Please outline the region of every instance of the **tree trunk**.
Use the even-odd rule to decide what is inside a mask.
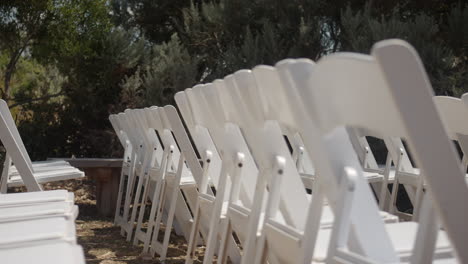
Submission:
[[[8,66],[5,72],[4,83],[4,90],[2,95],[2,99],[8,102],[9,98],[10,90],[10,84],[12,73],[12,69]]]
[[[10,84],[12,76],[16,68],[16,65],[20,57],[23,50],[23,48],[16,50],[12,55],[8,64],[5,71],[4,82],[4,89],[2,95],[2,99],[5,100],[8,104],[8,102],[10,98]]]

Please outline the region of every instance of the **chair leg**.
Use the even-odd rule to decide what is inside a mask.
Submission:
[[[255,192],[253,200],[252,211],[249,217],[249,222],[246,233],[247,235],[244,245],[244,250],[241,262],[243,264],[249,264],[254,262],[256,254],[262,254],[262,249],[255,246],[257,243],[257,236],[258,224],[260,216],[262,205],[263,198],[266,187],[265,176],[265,169],[259,173],[257,180]]]
[[[384,176],[383,180],[381,184],[382,184],[379,197],[379,206],[380,210],[384,210],[385,206],[386,195],[388,191],[388,181],[390,172],[390,168],[392,163],[392,161],[390,153],[387,153],[386,163],[383,177]]]
[[[188,240],[187,254],[185,263],[188,264],[193,263],[193,261],[195,253],[195,248],[197,244],[197,240],[199,232],[199,227],[201,214],[200,209],[199,202],[200,204],[199,198],[195,208],[195,212],[193,220],[193,223],[192,227],[189,242]]]
[[[254,264],[262,264],[267,263],[267,260],[269,252],[267,243],[268,243],[266,239],[263,239],[263,243],[257,246],[257,252],[255,256]]]
[[[227,178],[227,172],[229,171],[228,164],[223,162],[221,170],[221,176],[218,185],[217,193],[215,199],[213,209],[211,214],[210,223],[210,228],[206,242],[206,247],[204,259],[203,264],[211,264],[213,258],[216,245],[216,241],[219,235],[219,227],[221,216],[222,207],[224,202],[224,197],[226,188]]]
[[[124,208],[123,219],[121,227],[121,235],[124,236],[128,231],[128,217],[130,209],[131,199],[133,196],[133,190],[136,179],[136,167],[139,161],[138,160],[137,161],[138,157],[135,153],[132,158],[130,171],[128,179],[126,194],[125,193]]]
[[[135,231],[135,235],[133,241],[133,245],[138,245],[138,243],[140,239],[140,233],[142,232],[141,228],[143,223],[144,213],[145,215],[146,204],[148,197],[148,192],[150,181],[150,176],[146,174],[146,180],[144,180],[143,189],[144,187],[143,194],[143,195],[140,208],[138,215],[137,223]]]
[[[434,252],[435,252],[438,234],[439,229],[437,216],[436,216],[431,204],[429,195],[426,195],[423,199],[421,203],[421,219],[417,234],[413,251],[410,261],[411,264],[418,264],[429,263],[433,262]]]
[[[151,209],[148,221],[148,225],[146,235],[144,240],[144,244],[143,253],[147,253],[150,249],[151,235],[154,234],[153,231],[154,227],[156,223],[157,219],[154,218],[158,218],[158,212],[161,199],[161,190],[163,187],[163,181],[160,177],[157,181],[157,185],[154,192],[152,202]],[[151,248],[152,252],[155,248]],[[154,255],[153,251],[151,254],[153,254],[152,256],[155,256]]]
[[[150,248],[151,239],[156,221],[155,218],[158,218],[158,211],[160,204],[162,200],[161,195],[165,186],[165,182],[164,181],[168,163],[170,163],[172,159],[172,152],[164,151],[159,171],[157,177],[156,182],[156,186],[153,195],[151,208],[149,217],[148,222],[147,230],[144,237],[143,242],[144,243],[143,250],[143,254],[147,254]],[[154,257],[154,248],[151,248],[151,253]]]
[[[394,182],[393,184],[391,198],[390,202],[390,206],[389,210],[391,214],[395,214],[398,210],[396,204],[397,195],[399,187],[399,181],[398,181],[396,173],[395,176]]]
[[[3,194],[7,193],[8,184],[9,174],[10,168],[12,163],[11,158],[8,154],[7,152],[6,154],[3,169],[0,181],[0,193]]]
[[[137,188],[134,198],[133,206],[129,223],[126,240],[129,241],[130,241],[133,233],[135,218],[136,218],[136,214],[138,210],[138,204],[140,200],[141,196],[141,191],[144,179],[144,175],[140,175],[139,177],[138,175]]]
[[[163,261],[166,259],[167,251],[169,243],[172,225],[173,223],[176,206],[177,202],[178,192],[180,191],[177,183],[177,187],[174,187],[173,194],[172,194],[170,206],[167,220],[162,249],[163,250],[161,254],[160,255],[160,260]]]
[[[122,169],[120,179],[118,194],[116,206],[116,209],[114,217],[114,224],[117,225],[119,220],[118,220],[120,216],[121,206],[124,187],[125,179],[128,175],[125,172],[123,167]]]
[[[164,208],[166,192],[167,188],[167,184],[165,180],[162,180],[162,186],[159,197],[157,205],[156,216],[156,218],[154,222],[154,225],[152,225],[153,232],[151,242],[151,249],[152,255],[153,257],[155,252],[160,248],[158,244],[158,239],[160,227],[163,220]],[[159,250],[158,254],[161,256],[161,250]],[[170,229],[172,227],[165,227]]]
[[[419,175],[418,185],[416,190],[415,199],[415,203],[413,207],[413,212],[412,221],[418,221],[419,219],[420,209],[424,194],[424,180],[422,175]]]
[[[395,169],[395,173],[394,180],[391,197],[390,204],[389,212],[395,215],[398,210],[396,205],[396,201],[399,187],[399,172],[401,169],[401,161],[404,154],[404,152],[401,148],[400,150],[396,164]]]
[[[227,263],[228,247],[229,242],[229,238],[231,237],[232,232],[232,228],[230,220],[228,216],[225,222],[222,227],[221,236],[221,242],[219,248],[218,255],[218,259],[217,263],[219,264],[223,264]]]

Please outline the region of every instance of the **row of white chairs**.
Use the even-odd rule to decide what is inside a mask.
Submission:
[[[74,203],[74,195],[64,190],[35,192],[4,194],[0,195],[0,234],[2,234],[0,240],[0,259],[2,263],[12,263],[25,264],[29,263],[48,264],[61,264],[65,263],[84,264],[85,260],[84,254],[82,248],[77,244],[76,237],[76,233],[75,220],[78,214],[78,208]]]
[[[18,187],[25,186],[28,191],[42,191],[41,184],[49,182],[83,178],[84,173],[63,160],[53,160],[32,162],[21,138],[7,104],[4,100],[0,100],[0,139],[6,151],[0,183],[0,193],[7,193],[8,187]]]
[[[175,99],[186,126],[186,130],[174,106],[128,110],[117,115],[111,115],[110,120],[125,150],[125,154],[115,220],[129,240],[144,242],[143,254],[158,254],[163,261],[166,257],[171,226],[188,240],[187,263],[192,263],[196,245],[205,244],[204,263],[212,263],[216,254],[218,263],[226,263],[228,258],[234,263],[430,263],[468,263],[468,255],[463,249],[467,241],[468,230],[464,223],[468,213],[463,206],[468,200],[468,188],[465,174],[467,162],[466,156],[460,161],[451,140],[457,140],[463,153],[467,153],[468,122],[463,122],[468,110],[466,98],[435,97],[419,57],[411,46],[399,39],[377,42],[370,55],[339,53],[326,56],[315,63],[307,59],[283,60],[273,66],[258,66],[251,70],[242,70],[212,83],[199,85],[176,94]],[[399,184],[403,184],[414,207],[411,221],[399,222],[395,215],[404,216],[397,208],[396,199]],[[386,165],[378,166],[367,140],[370,135],[384,140],[388,151]],[[166,227],[163,242],[157,241],[163,223]],[[149,216],[145,206],[151,200]],[[146,232],[141,227],[148,221]],[[388,183],[394,183],[390,193]]]
[[[58,263],[69,263],[84,264],[85,260],[82,248],[76,243],[75,220],[78,215],[78,208],[74,203],[74,195],[64,190],[42,192],[41,184],[48,182],[81,178],[85,176],[82,172],[63,160],[32,162],[21,139],[12,116],[5,101],[0,100],[0,138],[6,150],[6,155],[0,183],[0,263]],[[25,186],[28,192],[24,193],[7,193],[9,187],[20,187]]]
[[[5,160],[0,182],[0,263],[41,263],[45,264],[55,263],[60,264],[65,263],[84,264],[85,260],[82,248],[76,243],[75,220],[78,214],[78,208],[74,203],[74,195],[64,190],[50,191],[42,191],[42,184],[49,182],[81,178],[84,177],[84,173],[73,167],[68,162],[61,160],[32,162],[27,152],[6,102],[0,99],[0,139],[6,150]],[[9,187],[21,187],[25,187],[28,192],[22,193],[7,193]]]

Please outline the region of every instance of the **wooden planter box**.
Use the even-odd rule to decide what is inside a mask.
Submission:
[[[110,159],[88,158],[72,158],[70,159],[64,159],[67,161],[73,166],[78,168],[84,171],[86,176],[94,181],[96,185],[96,204],[98,213],[102,216],[113,217],[115,212],[117,198],[121,172],[122,159]]]

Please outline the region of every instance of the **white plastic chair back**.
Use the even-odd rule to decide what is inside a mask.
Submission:
[[[254,155],[258,164],[265,169],[272,169],[276,166],[274,157],[281,156],[285,162],[284,175],[281,181],[279,203],[280,210],[286,222],[302,231],[305,225],[306,211],[303,209],[308,207],[308,200],[306,195],[306,191],[291,155],[285,141],[281,129],[276,121],[267,121],[260,104],[253,100],[261,97],[251,71],[247,70],[242,70],[235,73],[230,87],[228,86],[226,90],[230,95],[232,101],[239,108],[243,102],[242,109],[246,112],[236,111],[235,108],[230,111],[241,127],[245,130],[244,134]],[[244,100],[244,98],[252,98],[249,100]],[[227,103],[222,105],[230,106]]]
[[[468,212],[464,209],[468,196],[468,188],[465,182],[456,153],[448,138],[432,99],[433,93],[429,81],[419,58],[414,49],[403,41],[391,40],[380,42],[374,45],[371,56],[344,53],[328,56],[319,61],[310,76],[298,90],[308,112],[317,123],[323,133],[327,133],[340,126],[347,125],[368,129],[383,136],[404,137],[414,152],[413,157],[426,177],[429,189],[433,197],[435,210],[443,224],[461,261],[468,261],[468,252],[463,249],[468,235],[468,229],[464,228],[464,221],[468,216]]]
[[[34,177],[32,165],[28,155],[25,151],[24,146],[21,140],[17,141],[15,137],[15,133],[12,131],[16,129],[16,126],[11,127],[11,115],[9,111],[6,115],[2,112],[0,115],[0,139],[5,147],[8,155],[16,166],[18,171],[19,172],[28,191],[41,191],[42,189]],[[0,99],[0,109],[7,107],[6,102]],[[6,176],[9,175],[2,175],[2,178]]]

